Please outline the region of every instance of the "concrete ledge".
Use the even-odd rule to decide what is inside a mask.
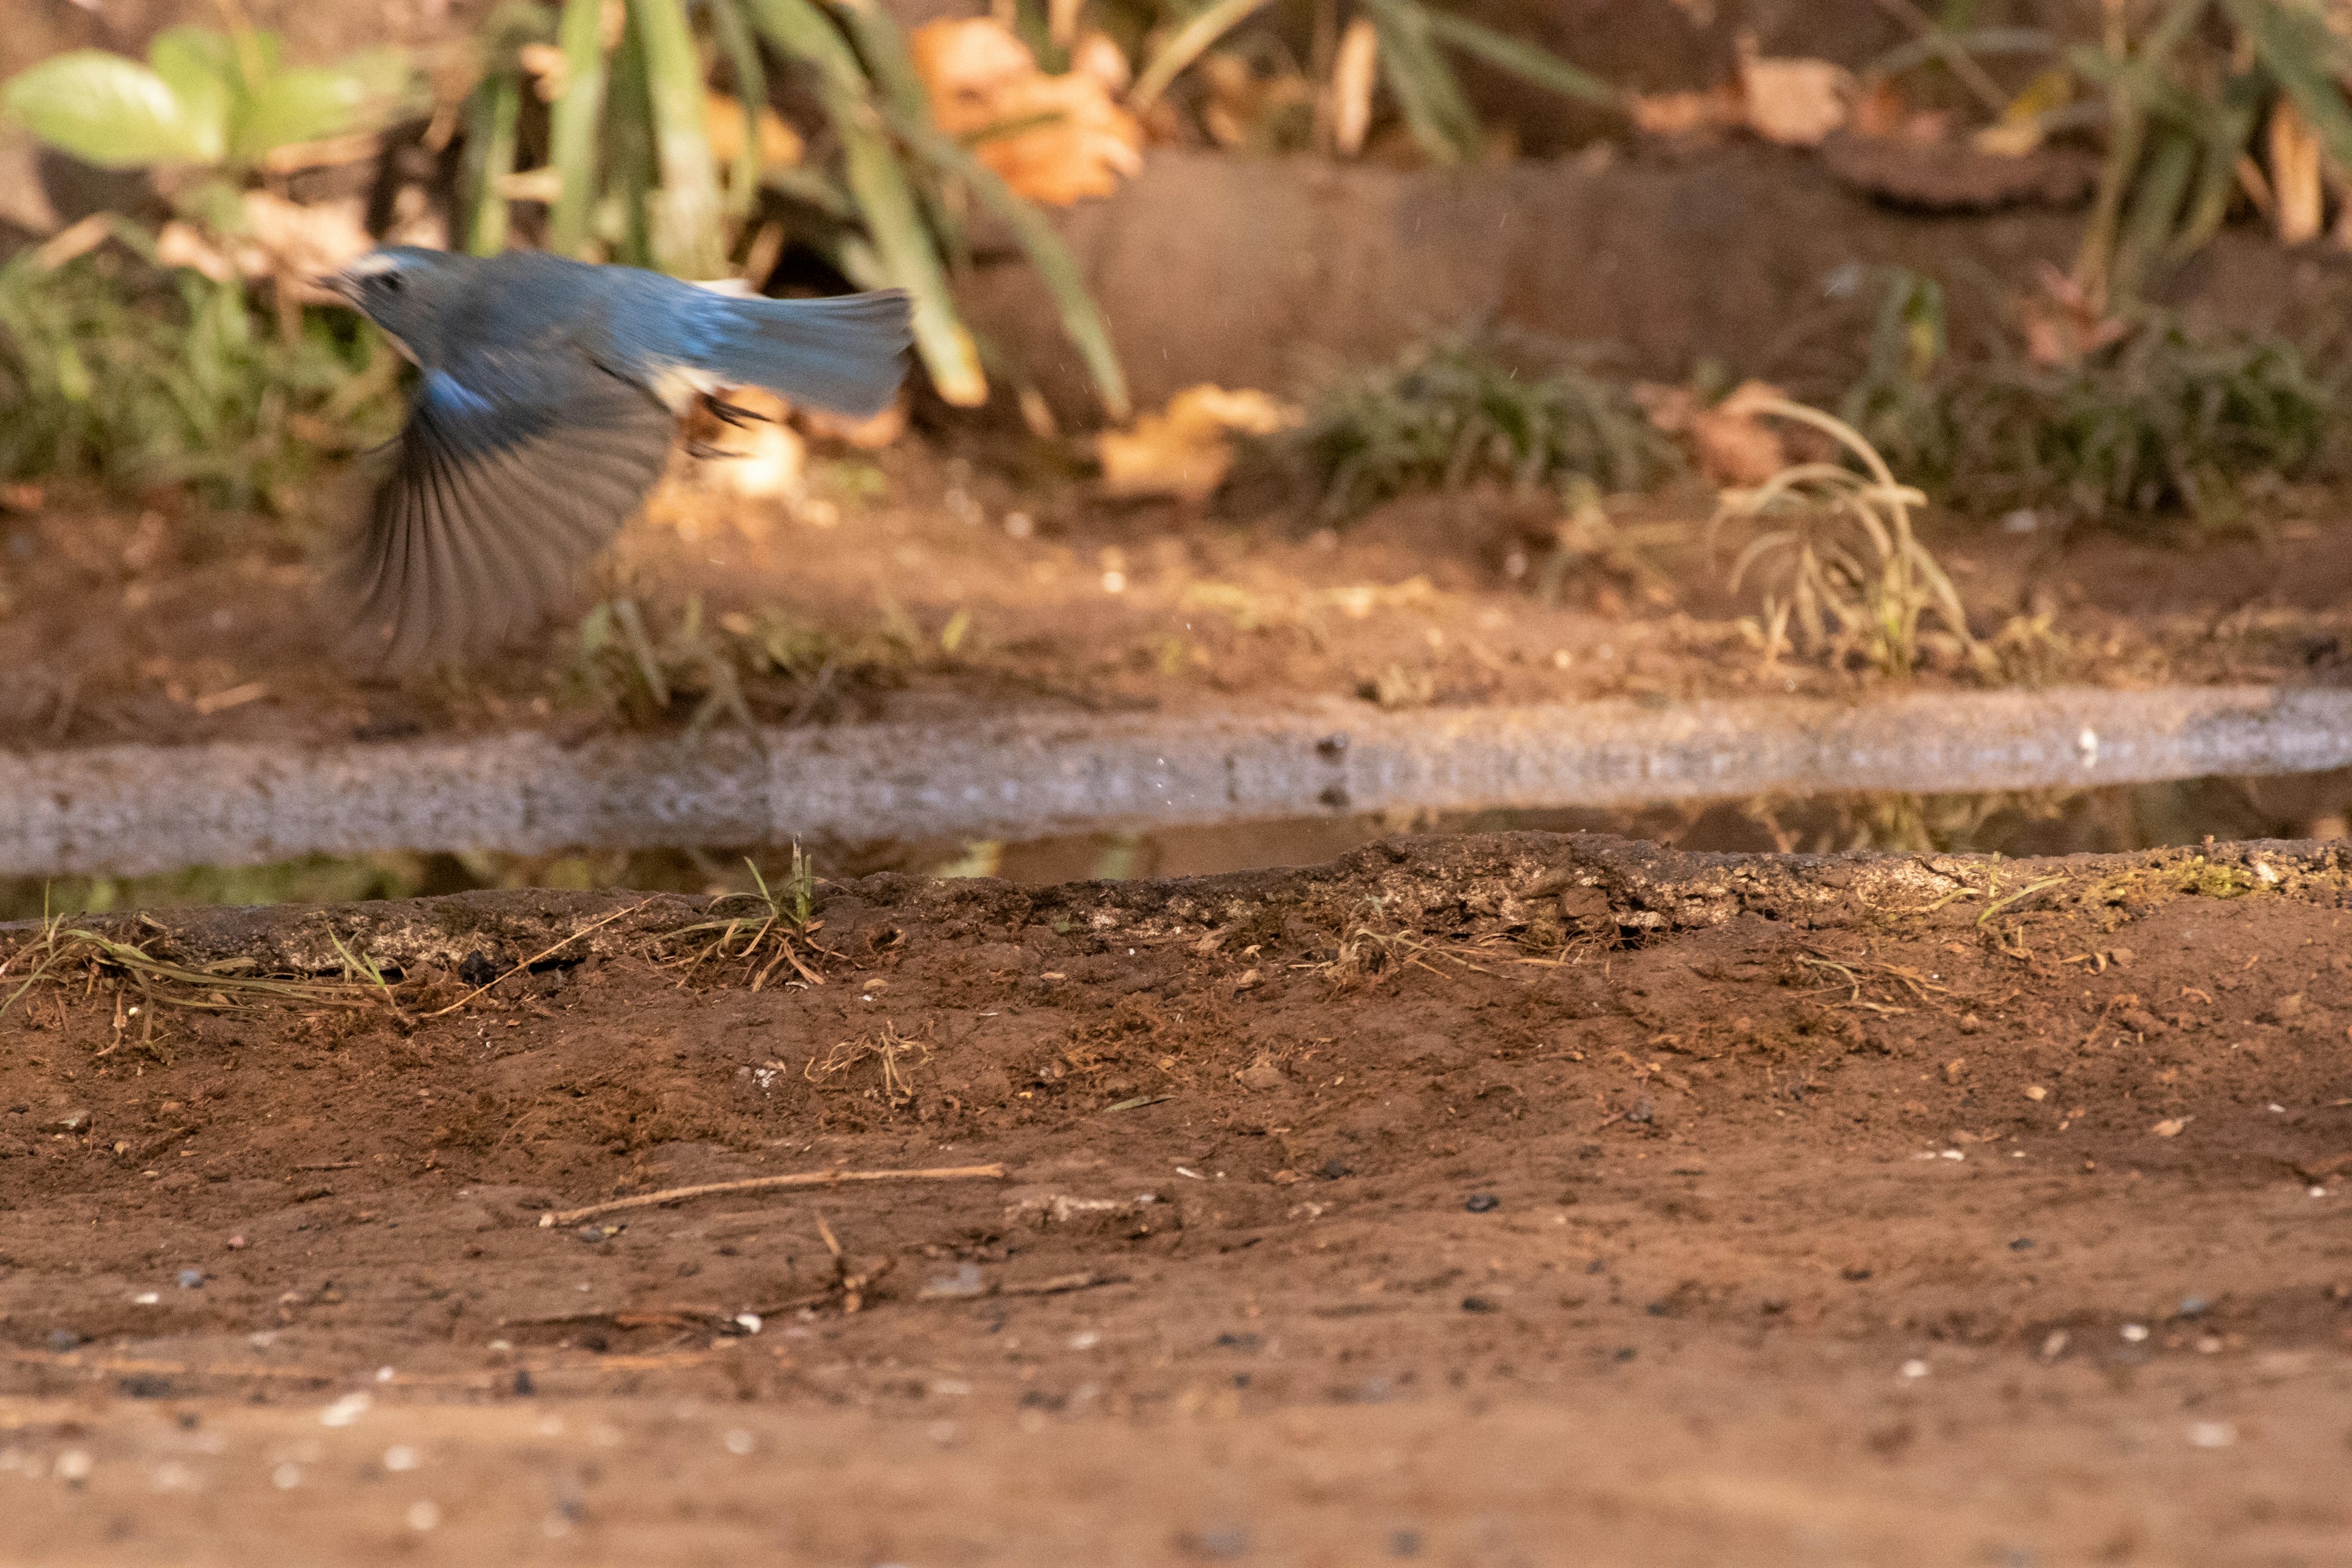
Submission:
[[[0,874],[124,874],[393,849],[510,851],[945,837],[1018,837],[1388,809],[1610,806],[1665,800],[1850,790],[1958,791],[2085,786],[2230,773],[2280,773],[2352,766],[2352,691],[2242,688],[1921,694],[1851,705],[1811,700],[1696,702],[1658,709],[1623,701],[1384,713],[1353,702],[1217,715],[1014,716],[951,728],[884,724],[705,737],[617,737],[568,749],[534,731],[472,741],[342,746],[292,752],[252,747],[123,747],[0,758]]]

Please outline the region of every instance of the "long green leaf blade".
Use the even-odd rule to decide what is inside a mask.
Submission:
[[[844,143],[846,179],[888,281],[908,290],[912,300],[912,327],[919,354],[942,399],[957,406],[978,406],[987,401],[987,384],[973,341],[956,310],[943,262],[895,149],[875,122],[871,105],[829,94],[835,125]]]
[[[467,248],[477,256],[495,256],[507,248],[510,208],[502,186],[514,169],[521,89],[520,76],[510,72],[490,78],[477,89],[474,106],[474,140],[481,148],[473,173],[473,195]]]
[[[632,16],[643,49],[654,120],[660,183],[651,223],[654,253],[661,268],[678,276],[705,279],[720,277],[726,270],[718,176],[706,130],[704,101],[706,89],[701,63],[682,0],[632,0]]]
[[[562,183],[549,216],[548,248],[563,255],[578,257],[585,247],[591,216],[600,189],[597,133],[606,94],[608,62],[602,37],[603,0],[566,0],[558,39],[565,60],[563,90],[551,106],[550,164]]]
[[[957,143],[928,124],[898,123],[895,128],[918,153],[937,167],[964,180],[981,202],[1008,223],[1052,293],[1065,330],[1089,369],[1107,416],[1123,423],[1132,413],[1129,387],[1107,325],[1074,260],[1048,219],[1036,206],[1017,195],[998,174]]]
[[[1181,26],[1139,75],[1129,94],[1129,106],[1139,116],[1148,110],[1184,69],[1218,40],[1265,5],[1267,0],[1217,0]]]
[[[2255,56],[2277,80],[2316,131],[2337,169],[2352,169],[2352,107],[2348,105],[2336,74],[2352,62],[2352,51],[2329,27],[2317,9],[2278,0],[2223,0],[2229,14],[2253,45]]]
[[[1480,128],[1454,75],[1432,43],[1428,10],[1414,0],[1362,0],[1363,7],[1379,31],[1381,70],[1404,114],[1409,131],[1426,153],[1438,163],[1461,163],[1475,157],[1481,149]]]
[[[1470,20],[1433,7],[1423,9],[1429,32],[1434,38],[1535,85],[1570,98],[1606,106],[1620,104],[1622,96],[1609,84],[1542,49]]]

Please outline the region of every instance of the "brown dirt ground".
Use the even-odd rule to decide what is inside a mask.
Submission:
[[[1528,834],[1391,841],[1310,870],[1041,889],[882,876],[827,888],[799,955],[821,985],[761,955],[682,970],[699,900],[546,893],[120,919],[106,929],[195,971],[335,974],[335,938],[399,972],[398,1007],[353,999],[137,1013],[116,972],[61,969],[0,1020],[0,1558],[47,1563],[292,1561],[924,1563],[1049,1562],[2315,1564],[2352,1563],[2352,864],[2343,845],[2258,844],[2059,861],[1683,855],[1617,839]],[[542,1228],[551,1208],[757,1173],[987,1163],[1005,1179],[721,1195]],[[467,1001],[458,969],[529,958],[571,937],[549,962]]]
[[[982,706],[1140,710],[1333,694],[1402,704],[1871,690],[1877,676],[1787,660],[1768,672],[1737,619],[1756,605],[1724,590],[1729,547],[1711,552],[1704,538],[1713,499],[1696,489],[1610,503],[1620,526],[1664,525],[1646,581],[1596,566],[1569,571],[1551,604],[1536,595],[1557,517],[1546,505],[1488,492],[1400,500],[1340,532],[1305,532],[1285,513],[1238,519],[1162,505],[1106,505],[1086,485],[1039,467],[1051,454],[989,446],[984,462],[908,443],[819,466],[816,494],[841,520],[828,528],[683,484],[662,492],[601,571],[643,602],[657,641],[668,641],[689,598],[699,598],[708,627],[730,612],[781,611],[824,638],[813,670],[747,679],[750,710],[765,723],[961,716]],[[533,726],[578,736],[625,722],[684,723],[703,687],[689,658],[677,663],[673,710],[628,719],[582,684],[572,626],[471,670],[390,681],[356,679],[330,655],[335,616],[319,598],[299,527],[205,517],[163,499],[142,513],[79,504],[65,493],[0,521],[0,745],[343,741]],[[2328,490],[2305,488],[2262,499],[2263,530],[2182,548],[2095,535],[2063,542],[1946,520],[1937,541],[1981,636],[2000,636],[2011,679],[2028,683],[2340,679],[2352,642],[2352,510]],[[347,475],[320,491],[318,511],[332,518],[360,500]],[[1948,660],[1928,682],[1977,683]],[[1008,537],[1005,518],[1028,517],[1029,537]]]

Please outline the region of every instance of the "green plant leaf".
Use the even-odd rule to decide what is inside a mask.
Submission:
[[[1181,72],[1223,37],[1265,5],[1267,0],[1216,0],[1186,21],[1139,74],[1129,95],[1129,106],[1139,116],[1150,108]]]
[[[500,186],[514,168],[521,87],[519,76],[509,71],[485,81],[476,89],[470,107],[468,145],[471,195],[467,249],[477,256],[495,256],[506,249],[511,208]]]
[[[562,255],[579,257],[586,242],[589,220],[600,188],[597,131],[606,95],[608,62],[601,37],[602,0],[565,0],[558,37],[565,58],[565,86],[551,107],[549,163],[560,177],[561,189],[549,215],[548,248]]]
[[[216,162],[224,153],[221,118],[206,118],[208,104],[184,104],[162,75],[140,62],[105,51],[81,50],[59,55],[33,67],[0,85],[0,107],[38,138],[87,163],[111,170]]]
[[[719,181],[705,124],[705,73],[682,0],[633,0],[630,12],[643,51],[653,112],[660,184],[650,216],[654,253],[664,269],[686,278],[712,279],[726,274]],[[756,137],[756,126],[746,126],[746,135]]]
[[[927,124],[896,123],[894,127],[919,154],[938,168],[965,181],[978,199],[1009,224],[1053,296],[1065,331],[1088,367],[1106,414],[1115,421],[1125,422],[1131,411],[1129,393],[1108,329],[1074,260],[1053,226],[1036,206],[1017,195],[1000,176],[951,139]]]
[[[812,0],[743,0],[755,26],[784,58],[814,69],[822,80],[824,108],[843,147],[845,183],[867,229],[865,241],[845,236],[835,253],[852,279],[866,287],[898,286],[909,291],[917,353],[944,401],[970,407],[986,402],[987,385],[975,346],[956,309],[936,238],[925,223],[916,193],[873,105],[870,82],[849,42]]]
[[[207,142],[218,148],[214,160],[226,155],[233,109],[243,87],[231,39],[213,29],[180,26],[159,34],[150,44],[148,57],[151,67],[170,85],[189,121],[204,128]]]
[[[1476,157],[1483,142],[1476,119],[1454,73],[1432,43],[1431,13],[1415,0],[1362,0],[1363,8],[1379,31],[1381,70],[1403,113],[1413,139],[1432,159],[1441,163],[1461,163]]]
[[[2338,77],[2352,62],[2352,50],[2334,33],[2317,9],[2280,0],[2223,0],[2225,9],[2253,46],[2256,58],[2277,80],[2316,131],[2337,169],[2352,168],[2352,112]]]
[[[768,106],[766,73],[755,37],[733,0],[710,0],[709,13],[720,49],[733,76],[738,103],[744,119],[744,133],[728,182],[729,216],[739,223],[750,219],[759,205],[761,166],[760,115]]]
[[[334,68],[297,68],[274,73],[240,105],[233,132],[231,152],[239,160],[256,159],[277,148],[341,135],[362,126],[376,100],[366,80]]]
[[[1567,97],[1607,106],[1620,104],[1622,96],[1611,85],[1540,48],[1470,20],[1433,7],[1423,9],[1427,28],[1432,37],[1531,83]]]

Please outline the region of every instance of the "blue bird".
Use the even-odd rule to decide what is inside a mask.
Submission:
[[[481,652],[536,626],[582,564],[612,539],[663,473],[680,415],[700,398],[724,417],[741,414],[717,400],[723,387],[762,386],[789,400],[856,416],[877,413],[896,393],[909,337],[908,300],[897,289],[807,300],[730,297],[635,268],[583,263],[540,252],[512,251],[491,258],[396,246],[376,250],[323,282],[383,330],[421,372],[395,459],[345,564],[362,654],[389,668]]]

